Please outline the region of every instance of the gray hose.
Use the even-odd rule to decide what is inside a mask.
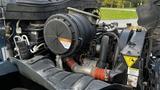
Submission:
[[[97,67],[101,68],[105,68],[106,66],[108,54],[107,56],[109,48],[109,37],[105,35],[102,37],[101,44],[100,57],[100,59],[98,63],[97,62]]]
[[[119,38],[115,33],[111,32],[107,32],[106,34],[105,32],[105,35],[112,36],[116,38],[117,40],[117,46],[115,52],[114,59],[113,63],[114,61],[113,66],[114,68],[115,66],[115,64],[117,63],[115,63],[117,60],[119,53],[120,49],[119,48],[120,39]]]

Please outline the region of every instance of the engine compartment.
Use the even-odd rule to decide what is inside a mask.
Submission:
[[[7,41],[7,57],[15,57],[10,60],[14,60],[16,59],[15,63],[18,67],[21,74],[25,76],[45,87],[48,89],[52,89],[42,83],[39,83],[38,77],[43,79],[44,78],[43,74],[40,74],[41,77],[37,76],[34,80],[29,73],[37,75],[39,71],[29,70],[30,65],[28,66],[27,62],[33,62],[29,60],[38,56],[42,56],[47,57],[54,62],[56,68],[58,68],[68,72],[75,72],[73,73],[88,75],[93,78],[108,83],[119,84],[120,87],[136,88],[138,80],[139,74],[139,70],[134,68],[139,68],[136,66],[138,59],[141,55],[145,38],[145,29],[143,28],[134,31],[127,28],[119,28],[117,23],[113,23],[109,24],[96,22],[99,20],[99,16],[96,14],[69,7],[68,8],[68,13],[55,14],[51,16],[46,20],[9,20],[5,21],[7,29],[6,35]],[[130,68],[137,73],[135,74],[128,72]],[[24,65],[19,64],[19,60]],[[132,80],[131,78],[135,78],[137,80]],[[24,71],[29,72],[24,74]],[[122,88],[117,90],[123,90]],[[17,64],[17,59],[19,59]],[[140,40],[137,38],[141,38]],[[126,61],[131,60],[133,61]]]
[[[28,78],[43,87],[50,90],[56,89],[57,90],[67,89],[76,90],[80,88],[80,90],[100,90],[98,89],[107,90],[146,90],[147,85],[151,84],[147,81],[149,76],[144,75],[149,73],[150,59],[154,59],[151,53],[149,33],[144,27],[140,27],[130,31],[128,27],[119,28],[117,23],[106,24],[105,22],[100,23],[100,18],[98,14],[98,7],[97,3],[94,8],[90,7],[79,7],[74,8],[65,6],[65,9],[59,7],[63,12],[50,13],[50,14],[43,12],[48,12],[40,9],[42,7],[36,7],[40,4],[44,6],[49,4],[50,7],[46,7],[52,9],[44,9],[47,10],[52,10],[54,3],[45,2],[41,3],[36,3],[40,1],[38,0],[35,2],[28,0],[24,2],[20,0],[16,4],[10,5],[3,10],[7,10],[2,13],[0,23],[1,29],[0,27],[1,35],[0,39],[2,51],[0,59],[2,61],[8,61],[16,65],[20,74]],[[19,5],[24,8],[28,8],[28,3],[31,7],[38,8],[34,10],[41,10],[36,12],[32,11],[27,11],[28,9],[25,11],[15,11],[15,8],[8,8],[9,6],[13,7]],[[139,22],[144,25],[141,20],[143,16],[139,15]],[[53,1],[60,4],[63,0]],[[158,67],[159,63],[157,59],[157,64],[153,62]],[[16,17],[12,16],[13,13],[18,16]],[[44,17],[38,16],[43,13]],[[7,14],[13,17],[8,18]],[[39,13],[34,16],[33,12],[34,13]],[[11,11],[12,13],[6,13]],[[69,2],[73,0],[68,0]],[[19,14],[21,14],[19,18]]]

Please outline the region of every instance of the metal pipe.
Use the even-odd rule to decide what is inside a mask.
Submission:
[[[110,70],[106,69],[102,69],[97,67],[93,67],[81,66],[76,63],[73,58],[67,58],[66,60],[66,64],[70,67],[72,71],[79,73],[84,73],[89,75],[97,79],[107,81],[109,80],[110,76],[109,77]]]
[[[84,73],[89,75],[91,73],[92,69],[92,67],[87,67],[78,65],[72,58],[67,58],[66,61],[67,65],[71,68],[72,71],[80,73]]]

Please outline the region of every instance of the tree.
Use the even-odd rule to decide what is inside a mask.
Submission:
[[[125,0],[104,0],[104,2],[103,2],[105,6],[112,7],[124,7]]]
[[[124,8],[125,6],[126,0],[116,0],[116,6],[119,8]]]
[[[148,2],[148,0],[131,0],[131,1],[134,5],[135,6],[137,7],[138,6]]]
[[[110,7],[114,7],[115,4],[115,0],[104,0],[104,2],[103,2],[105,6]]]

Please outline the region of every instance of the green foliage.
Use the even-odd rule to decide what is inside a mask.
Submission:
[[[108,20],[123,19],[132,19],[137,18],[137,15],[135,9],[123,9],[117,8],[119,9],[115,8],[101,8],[100,11],[100,15],[102,20]]]
[[[107,6],[108,7],[116,7],[121,8],[119,7],[124,8],[125,7],[125,3],[128,1],[124,0],[104,0],[103,5]]]
[[[149,0],[103,0],[103,5],[109,7],[114,7],[118,8],[116,7],[120,8],[129,7],[129,8],[134,7],[136,7],[147,2]]]

